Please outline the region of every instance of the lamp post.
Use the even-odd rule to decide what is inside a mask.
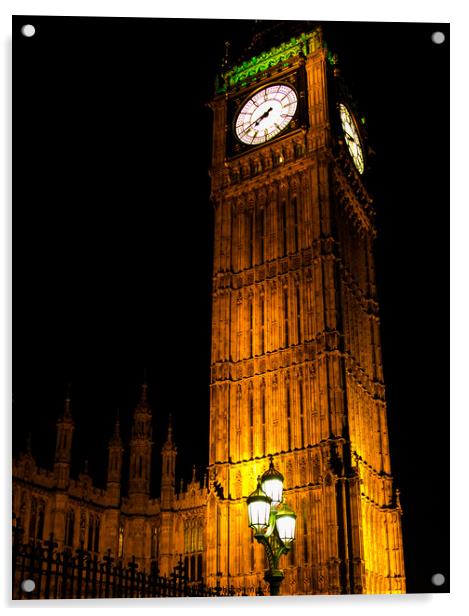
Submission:
[[[249,526],[253,529],[255,540],[264,545],[269,563],[269,568],[265,573],[264,579],[269,583],[270,595],[278,595],[284,576],[283,570],[279,568],[279,558],[290,550],[295,537],[296,514],[283,498],[283,484],[284,478],[280,472],[274,467],[272,454],[269,469],[258,479],[257,488],[247,499]]]

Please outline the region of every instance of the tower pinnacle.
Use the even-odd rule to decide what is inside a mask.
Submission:
[[[71,407],[71,383],[69,382],[66,384],[65,391],[64,407],[63,416],[62,414],[63,419],[72,420]]]

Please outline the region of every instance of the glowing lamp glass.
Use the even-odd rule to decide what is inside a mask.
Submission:
[[[247,498],[248,514],[249,526],[251,526],[258,535],[264,529],[268,527],[269,523],[271,507],[271,500],[263,491],[261,487],[260,478],[258,478],[258,484],[256,490]]]
[[[269,524],[270,510],[271,509],[270,502],[266,501],[262,501],[258,500],[250,503],[248,507],[249,524],[258,533]]]
[[[284,544],[288,545],[295,539],[296,521],[296,515],[293,511],[287,504],[283,503],[282,508],[277,512],[276,523],[277,532],[281,540]]]
[[[262,488],[268,497],[269,496],[272,501],[272,504],[275,505],[279,504],[282,500],[283,488],[283,483],[280,479],[274,478],[269,478],[262,483]]]
[[[269,469],[263,474],[261,481],[262,485],[262,489],[266,495],[270,498],[274,506],[278,504],[282,501],[283,485],[284,477],[274,466],[273,457],[271,456]]]

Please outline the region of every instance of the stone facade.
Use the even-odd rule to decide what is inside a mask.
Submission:
[[[140,568],[149,571],[152,561],[156,561],[163,576],[171,573],[181,554],[186,560],[190,578],[200,579],[204,573],[205,515],[209,493],[206,478],[203,486],[197,481],[194,470],[191,482],[177,493],[175,486],[176,449],[172,441],[172,428],[170,419],[167,437],[162,450],[161,498],[151,498],[150,491],[152,436],[152,413],[147,400],[147,387],[144,383],[139,402],[134,412],[132,433],[130,445],[128,495],[122,496],[123,447],[118,418],[108,446],[107,480],[105,489],[96,488],[86,468],[76,479],[70,477],[72,438],[74,426],[70,397],[66,398],[64,411],[57,423],[57,434],[54,470],[38,468],[31,452],[30,441],[26,451],[13,461],[13,511],[15,520],[25,531],[24,540],[46,540],[52,531],[60,552],[63,548],[77,549],[82,541],[86,549],[102,558],[110,548],[112,557],[128,563],[134,555]]]
[[[262,567],[262,547],[255,545],[245,552],[253,538],[245,522],[245,497],[255,488],[257,475],[267,468],[269,453],[285,478],[286,497],[297,513],[297,540],[286,565],[283,593],[405,593],[399,497],[391,475],[372,245],[375,235],[373,206],[363,179],[346,150],[338,112],[340,102],[351,105],[336,65],[318,28],[226,71],[212,106],[214,119],[212,171],[212,200],[215,212],[215,243],[213,280],[211,412],[209,463],[211,476],[215,476],[225,500],[210,495],[207,530],[207,576],[219,570],[240,581],[257,576]],[[232,145],[236,112],[255,91],[279,82],[296,88],[301,109],[281,137],[255,147]]]

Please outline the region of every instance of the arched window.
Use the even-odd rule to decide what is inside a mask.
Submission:
[[[42,540],[44,531],[45,506],[43,502],[41,502],[38,507],[38,511],[37,532],[36,537],[38,540]]]
[[[262,206],[258,214],[258,231],[256,234],[259,239],[259,254],[258,263],[263,263],[264,261],[265,232],[265,208]]]
[[[152,529],[151,540],[151,558],[156,560],[158,557],[158,531],[157,527],[153,527]]]
[[[284,321],[284,346],[288,348],[289,342],[289,322],[288,299],[288,290],[284,288],[283,295],[283,299]]]
[[[190,581],[194,581],[195,579],[195,575],[196,571],[195,566],[195,557],[196,556],[192,555],[190,561],[191,565],[190,566]]]
[[[94,522],[94,518],[91,514],[89,517],[88,526],[88,538],[87,547],[88,551],[92,551],[93,549],[93,540]]]
[[[282,227],[282,247],[281,256],[286,256],[288,251],[287,230],[287,219],[286,202],[283,198],[280,205],[280,219]]]
[[[247,256],[247,267],[252,267],[253,263],[253,221],[254,223],[253,216],[253,209],[246,211],[246,234]]]
[[[36,528],[37,518],[37,503],[35,498],[33,498],[31,504],[30,520],[29,529],[29,535],[30,539],[35,539]]]
[[[70,509],[67,514],[66,520],[65,541],[66,546],[73,547],[74,543],[75,516],[74,510]]]
[[[249,417],[250,451],[250,457],[253,458],[254,456],[254,409],[253,388],[252,383],[250,383],[249,390],[249,401],[248,399],[249,407]]]
[[[118,558],[123,558],[124,535],[124,527],[120,525],[119,531],[118,550]]]
[[[307,515],[308,515],[306,510],[305,509],[303,516],[304,527],[303,538],[303,549],[304,555],[303,557],[304,563],[308,563],[309,556],[308,553],[308,534]]]
[[[296,287],[296,314],[297,320],[296,318],[297,330],[297,341],[296,339],[297,344],[301,344],[301,305],[300,288],[298,284]]]
[[[303,388],[303,384],[302,379],[298,379],[298,384],[299,404],[300,410],[300,418],[301,440],[301,448],[303,448],[305,440],[304,437],[304,407]]]
[[[98,516],[96,516],[95,519],[94,543],[94,552],[99,552],[99,548],[100,528],[100,520]]]
[[[295,195],[292,199],[292,205],[294,220],[294,252],[297,252],[299,248],[299,230],[298,225],[299,227],[298,214],[298,205],[297,198]]]
[[[266,415],[265,410],[266,412],[265,405],[265,382],[263,379],[261,382],[261,405],[262,427],[262,455],[266,455]]]
[[[253,305],[252,296],[249,300],[248,306],[249,312],[249,357],[253,357]]]
[[[264,354],[265,350],[265,333],[264,335],[265,329],[265,302],[264,293],[262,293],[260,297],[260,314],[261,336],[261,354]]]

